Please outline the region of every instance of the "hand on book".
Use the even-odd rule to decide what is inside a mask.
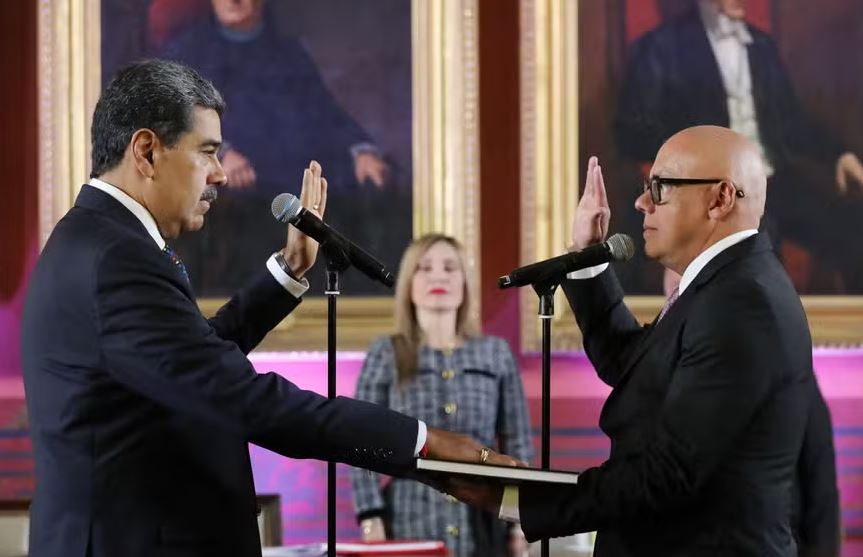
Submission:
[[[498,483],[493,483],[483,480],[469,480],[462,477],[449,477],[445,482],[443,487],[447,493],[472,506],[486,511],[497,517],[500,511],[503,496],[504,486]]]
[[[508,466],[523,466],[524,464],[509,456],[497,453],[485,447],[472,438],[463,434],[451,432],[436,428],[428,427],[427,441],[428,451],[427,458],[442,460]]]

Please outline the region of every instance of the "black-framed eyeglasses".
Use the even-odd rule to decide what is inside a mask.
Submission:
[[[638,196],[649,190],[651,199],[654,205],[660,205],[664,203],[662,199],[662,192],[663,186],[670,186],[679,187],[693,185],[703,185],[719,183],[725,181],[731,184],[735,189],[735,195],[739,198],[743,198],[746,194],[730,181],[723,178],[672,178],[653,176],[644,180],[640,190],[636,192]]]

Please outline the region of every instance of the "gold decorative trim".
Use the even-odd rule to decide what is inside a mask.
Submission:
[[[477,0],[412,0],[414,235],[439,230],[457,237],[464,243],[471,276],[479,276],[479,193]],[[89,125],[101,85],[100,0],[40,0],[39,27],[39,95],[40,139],[39,220],[40,240],[43,245],[57,221],[68,211],[80,187],[89,178]],[[384,297],[339,299],[339,350],[364,350],[372,338],[393,331],[392,299]],[[322,350],[326,348],[326,298],[309,298],[264,341],[260,350]],[[224,300],[207,299],[199,301],[204,314],[213,314]]]
[[[391,333],[394,329],[393,308],[393,299],[386,297],[356,297],[339,299],[337,305],[338,316],[337,345],[339,350],[365,350],[373,338]],[[257,351],[270,352],[290,350],[317,351],[325,351],[327,347],[327,328],[328,300],[323,297],[309,297],[303,301],[301,305],[267,335],[258,347]],[[224,300],[204,299],[198,302],[204,315],[211,316],[220,308]]]
[[[803,296],[802,301],[808,317],[813,344],[818,346],[857,347],[863,345],[863,297],[839,296]]]
[[[44,244],[54,225],[70,207],[79,188],[89,176],[89,120],[99,95],[100,75],[99,49],[100,41],[100,11],[98,2],[91,0],[42,0],[39,5],[38,28],[39,67],[38,74],[40,154],[39,167],[39,224],[40,246]]]
[[[849,348],[861,346],[863,337],[863,298],[843,296],[804,296],[802,301],[808,317],[813,346]],[[553,325],[552,344],[554,350],[582,350],[581,336],[573,315],[564,299],[563,306],[563,317]],[[625,302],[638,320],[643,323],[651,322],[658,313],[664,300],[662,296],[633,296],[625,298]],[[539,347],[539,335],[535,339]]]
[[[522,225],[521,260],[523,264],[559,255],[568,243],[569,227],[577,201],[579,177],[578,144],[578,67],[577,0],[521,0],[522,56],[521,89],[522,97]],[[522,346],[525,351],[539,350],[540,345],[540,324],[537,318],[538,300],[534,292],[524,288],[521,297],[521,328]],[[559,331],[567,320],[564,313],[565,302],[560,292],[556,297],[552,331]]]
[[[442,232],[458,238],[464,245],[469,269],[468,276],[479,277],[479,189],[477,0],[412,0],[413,60],[413,103],[414,109],[413,150],[414,193],[413,202],[414,236],[430,232]],[[474,311],[479,315],[479,297],[475,296]]]
[[[578,0],[521,0],[521,5],[522,183],[521,262],[525,264],[560,254],[567,242],[569,227],[578,198],[578,189],[583,179],[579,174],[578,143]],[[808,296],[801,298],[809,320],[813,343],[818,346],[860,346],[863,342],[863,297],[839,296]],[[582,348],[580,331],[563,296],[559,292],[555,305],[556,313],[552,327],[552,349],[557,350],[576,350]],[[536,294],[524,288],[521,300],[521,328],[522,346],[525,351],[539,351],[541,342],[540,327],[536,316],[538,307]],[[663,302],[660,296],[634,296],[626,298],[626,303],[640,321],[649,322],[656,316]]]

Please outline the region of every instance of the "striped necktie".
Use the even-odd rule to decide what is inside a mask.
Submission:
[[[185,266],[182,261],[174,251],[166,244],[164,248],[163,247],[163,252],[169,257],[171,261],[177,268],[188,284],[190,284],[190,279],[187,271]]]
[[[679,297],[679,288],[675,287],[671,294],[667,299],[664,304],[657,318],[656,323],[658,324],[671,308],[678,299]]]

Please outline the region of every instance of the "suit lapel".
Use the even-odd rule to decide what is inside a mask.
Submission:
[[[140,237],[155,250],[160,252],[161,256],[167,263],[172,261],[158,246],[141,221],[128,209],[121,203],[110,195],[96,188],[85,184],[76,198],[75,207],[96,212],[118,223],[132,234]],[[190,299],[194,300],[194,294],[187,274],[176,268],[176,263],[171,263],[174,273],[183,280],[177,282]]]
[[[647,326],[649,330],[642,338],[639,345],[634,349],[618,382],[618,388],[623,384],[646,353],[657,341],[668,338],[669,333],[678,331],[683,322],[698,291],[711,280],[725,266],[735,261],[754,254],[771,250],[770,239],[766,233],[760,233],[724,250],[715,257],[703,268],[669,311],[660,323],[654,322]]]
[[[625,382],[645,354],[659,341],[667,338],[669,333],[678,330],[688,311],[694,297],[688,288],[667,313],[661,322],[657,323],[655,318],[651,324],[647,325],[647,332],[642,337],[638,346],[634,349],[627,362],[618,382],[618,388]]]

